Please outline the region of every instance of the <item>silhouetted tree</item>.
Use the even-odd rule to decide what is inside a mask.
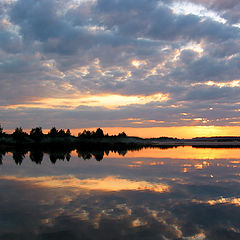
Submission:
[[[104,134],[102,129],[100,128],[98,128],[95,133],[94,136],[95,137],[100,138],[104,137]]]
[[[38,141],[39,141],[43,138],[44,134],[43,135],[42,128],[40,127],[35,127],[37,128],[33,128],[30,132],[30,136],[33,140]]]
[[[118,154],[122,156],[125,156],[127,152],[127,150],[125,149],[121,150],[118,150]]]
[[[66,136],[71,136],[71,134],[70,129],[67,129],[66,134]]]
[[[88,130],[84,130],[83,132],[78,134],[79,137],[83,137],[90,138],[92,136],[92,132]]]
[[[69,151],[66,155],[66,160],[69,161],[70,161],[71,157],[70,153]]]
[[[19,140],[23,140],[25,136],[26,137],[28,135],[25,131],[24,133],[23,130],[20,126],[20,128],[16,128],[12,135],[14,139]]]
[[[57,134],[58,137],[65,137],[66,135],[65,131],[62,129],[60,129]]]
[[[78,156],[80,158],[85,159],[83,160],[88,160],[92,158],[92,154],[91,156],[90,152],[83,151],[79,150],[77,150]]]
[[[118,136],[119,137],[126,137],[127,136],[125,132],[121,132],[123,133],[119,133]]]
[[[0,165],[2,165],[3,156],[5,156],[6,152],[7,151],[0,151]]]
[[[58,130],[54,127],[52,127],[52,128],[48,134],[48,136],[53,137],[57,137],[58,134]]]
[[[101,161],[103,159],[104,155],[104,151],[95,151],[94,150],[93,155],[97,161]]]
[[[3,129],[0,124],[0,137],[2,137],[4,135],[3,130]]]
[[[22,150],[17,149],[16,151],[13,151],[13,158],[15,162],[17,165],[21,165],[23,160],[25,157],[26,152]]]
[[[42,164],[41,163],[43,159],[43,152],[40,150],[35,150],[35,149],[31,151],[30,154],[30,159],[34,162],[38,164]]]
[[[64,161],[65,159],[66,152],[55,151],[51,151],[50,153],[49,151],[49,155],[50,161],[54,164],[55,164],[57,160],[61,160]]]
[[[51,163],[55,164],[57,160],[57,158],[54,154],[50,154],[49,157],[49,158],[51,162]]]

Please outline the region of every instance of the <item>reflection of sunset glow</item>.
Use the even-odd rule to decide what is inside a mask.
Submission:
[[[193,236],[189,237],[183,237],[184,240],[202,240],[206,239],[206,237],[205,233],[200,233]]]
[[[217,200],[209,200],[208,203],[209,205],[224,204],[231,204],[235,205],[240,206],[240,198],[221,198]]]
[[[238,206],[240,206],[240,198],[233,197],[227,198],[221,197],[221,198],[214,200],[203,201],[195,199],[191,200],[194,202],[199,203],[204,203],[204,204],[206,203],[212,206],[212,205],[225,204],[230,204]]]
[[[240,148],[229,148],[231,149],[225,148],[194,148],[190,146],[184,146],[186,147],[171,148],[167,149],[151,148],[143,149],[140,151],[128,151],[124,156],[124,158],[157,158],[186,159],[197,159],[204,160],[210,159],[208,160],[219,159],[239,159],[240,155]],[[110,152],[108,156],[105,157],[108,158],[123,158],[123,156],[120,156],[116,153]],[[205,161],[200,165],[196,165],[196,168],[202,168],[203,166],[202,165],[207,166],[210,164]],[[137,165],[145,165],[148,163],[140,162],[133,162]],[[151,165],[163,165],[162,161],[154,163]],[[233,162],[236,164],[239,162]]]
[[[201,164],[195,164],[194,167],[196,169],[203,169],[203,165]]]
[[[169,186],[165,184],[148,182],[146,181],[138,181],[126,179],[122,179],[114,176],[110,176],[103,178],[97,179],[93,178],[89,179],[79,179],[75,177],[71,176],[67,176],[55,177],[56,176],[38,177],[34,178],[34,177],[19,178],[12,176],[8,176],[0,178],[3,180],[10,180],[24,182],[30,182],[39,186],[45,187],[62,188],[74,188],[80,190],[82,189],[89,190],[116,191],[131,190],[135,190],[140,191],[147,190],[160,193],[169,191]]]
[[[142,226],[147,225],[147,222],[142,220],[138,218],[133,221],[132,222],[132,227],[138,227]]]
[[[130,167],[135,168],[133,167],[148,166],[157,166],[166,164],[162,161],[147,162],[145,161],[133,161],[131,165],[127,165]]]

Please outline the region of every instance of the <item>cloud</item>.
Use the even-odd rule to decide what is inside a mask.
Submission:
[[[208,1],[204,0],[205,1],[199,0],[190,0],[188,1],[196,3],[198,4],[202,4],[206,6],[206,7],[215,10],[217,13],[218,11],[220,15],[225,18],[232,23],[239,23],[240,17],[239,11],[240,9],[240,5],[239,1],[235,0],[223,1],[225,0],[212,0]]]
[[[2,2],[0,6],[0,84],[0,104],[7,117],[11,115],[13,119],[18,120],[20,108],[27,112],[25,116],[33,112],[40,114],[43,107],[42,102],[50,101],[46,104],[52,107],[48,114],[52,122],[56,121],[54,108],[65,108],[68,113],[69,99],[73,99],[72,111],[76,116],[82,105],[89,105],[88,113],[83,119],[95,108],[90,107],[99,96],[120,96],[116,106],[122,106],[121,99],[131,98],[146,99],[160,93],[169,97],[166,102],[150,100],[141,104],[130,102],[120,109],[107,111],[109,115],[118,113],[119,119],[128,119],[127,114],[134,118],[134,114],[144,120],[155,120],[151,123],[143,122],[149,126],[166,121],[170,125],[178,125],[187,124],[187,121],[180,120],[178,115],[186,108],[192,116],[205,114],[204,110],[215,103],[221,103],[222,111],[219,106],[218,111],[223,114],[225,104],[237,104],[238,86],[226,86],[222,89],[220,84],[239,80],[239,28],[229,21],[221,21],[216,16],[224,18],[224,14],[228,12],[236,14],[235,8],[239,5],[236,1],[225,2],[221,1],[191,1],[196,10],[200,4],[205,6],[203,15],[196,11],[189,13],[178,11],[176,1],[152,1],[141,0],[119,1],[115,0],[81,1],[50,1],[18,0]],[[118,126],[127,125],[125,120],[116,120],[112,125]],[[200,101],[205,107],[196,114],[195,110]],[[104,108],[105,102],[97,103],[95,107]],[[103,125],[110,124],[107,118],[102,117]],[[134,122],[131,126],[139,127],[139,122]],[[208,82],[215,82],[212,86],[204,84]],[[211,124],[219,124],[213,118]],[[5,117],[4,122],[11,121]],[[236,114],[233,108],[231,114]],[[92,113],[96,118],[98,113]],[[78,122],[77,118],[71,122]],[[175,117],[175,121],[168,121]],[[212,10],[216,15],[211,15]],[[81,99],[86,99],[83,104]]]

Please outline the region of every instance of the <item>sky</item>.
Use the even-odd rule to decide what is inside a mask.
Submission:
[[[28,129],[38,126],[48,129],[52,127],[77,129],[82,128],[97,128],[133,129],[131,133],[140,136],[155,135],[170,135],[180,137],[199,135],[240,135],[240,0],[188,0],[184,1],[168,0],[41,0],[0,0],[0,122],[4,129],[13,129],[19,126]],[[211,129],[201,133],[200,129]]]

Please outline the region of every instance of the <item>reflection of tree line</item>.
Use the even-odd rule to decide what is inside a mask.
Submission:
[[[27,154],[29,153],[29,157],[31,161],[36,163],[37,164],[41,164],[46,153],[49,157],[50,161],[54,164],[58,161],[70,161],[71,157],[71,152],[75,150],[76,150],[78,157],[84,160],[88,160],[93,158],[98,161],[100,161],[107,155],[111,152],[117,153],[122,156],[123,156],[129,151],[137,151],[142,149],[142,147],[136,147],[124,148],[121,146],[116,146],[113,148],[99,149],[101,148],[90,148],[85,146],[80,148],[75,149],[65,148],[67,149],[57,148],[48,148],[44,149],[38,148],[30,148],[32,149],[24,148],[16,147],[16,148],[1,150],[0,153],[0,164],[2,164],[2,160],[6,153],[10,152],[12,153],[12,157],[15,162],[17,165],[21,165]]]
[[[129,151],[135,151],[147,147],[151,147],[152,145],[144,140],[136,137],[129,137],[123,132],[116,135],[112,135],[104,134],[102,129],[100,127],[95,131],[91,131],[85,130],[79,133],[77,137],[72,135],[69,129],[65,131],[62,129],[59,130],[54,127],[46,134],[43,133],[41,127],[37,127],[32,129],[29,134],[21,128],[16,128],[12,134],[6,134],[0,124],[0,164],[2,164],[2,157],[8,152],[12,152],[13,158],[16,164],[20,165],[24,159],[26,154],[30,152],[29,158],[38,165],[43,161],[44,154],[48,154],[50,161],[54,164],[59,160],[65,161],[70,161],[72,151],[76,150],[78,157],[85,160],[94,158],[98,161],[102,160],[104,156],[109,154],[109,152],[114,152],[124,156]],[[175,147],[173,146],[164,146],[160,148]]]

